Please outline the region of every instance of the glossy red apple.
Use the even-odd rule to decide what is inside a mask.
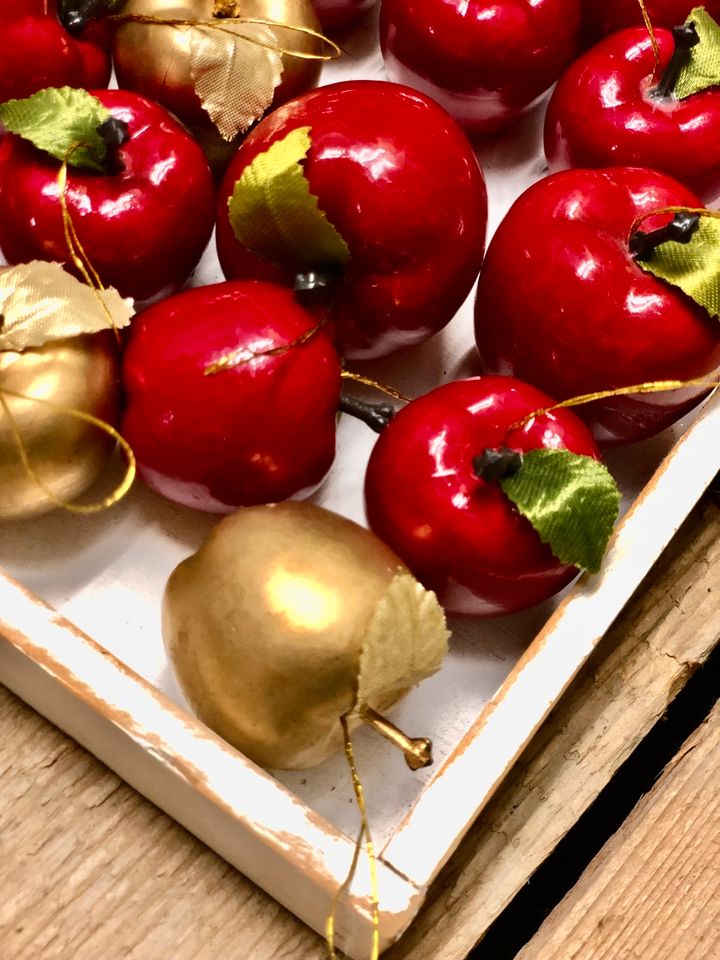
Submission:
[[[355,81],[323,87],[289,103],[265,118],[244,142],[228,169],[220,194],[217,227],[218,254],[226,277],[260,277],[292,284],[292,274],[251,253],[237,241],[229,222],[227,202],[244,169],[261,153],[299,127],[311,127],[312,146],[303,164],[310,191],[349,247],[351,258],[330,312],[337,328],[341,352],[348,357],[376,357],[425,340],[448,323],[469,293],[483,259],[487,203],[483,176],[467,139],[452,119],[427,97],[404,87],[379,81]]]
[[[713,373],[720,364],[720,324],[681,291],[643,271],[632,257],[628,244],[631,229],[638,216],[669,206],[698,207],[698,199],[680,184],[661,174],[645,170],[616,168],[604,170],[573,170],[550,176],[530,188],[514,204],[491,242],[478,286],[475,311],[476,338],[483,371],[514,376],[530,381],[559,399],[651,381],[701,377]],[[703,392],[696,387],[667,393],[608,399],[577,408],[601,443],[621,443],[642,439],[670,425],[697,402]],[[652,231],[672,218],[668,215],[648,218],[642,231]]]
[[[377,0],[312,0],[312,4],[324,31],[329,32],[344,28],[377,4]]]
[[[550,101],[545,128],[545,150],[551,172],[572,167],[641,166],[662,171],[686,185],[709,206],[720,200],[720,86],[681,100],[652,94],[656,86],[652,79],[655,63],[651,41],[645,28],[623,31],[607,38],[576,61],[561,78]],[[661,28],[657,34],[663,70],[669,65],[675,46],[672,34]]]
[[[265,282],[226,282],[185,291],[149,308],[135,319],[123,371],[128,403],[122,430],[137,455],[141,476],[150,487],[173,501],[206,511],[230,512],[236,507],[284,500],[320,483],[334,459],[336,416],[340,386],[340,365],[330,337],[322,329],[301,344],[269,354],[293,343],[316,325],[313,317],[296,303],[290,291]],[[208,367],[227,355],[247,357],[242,351],[267,354],[208,375]]]
[[[580,0],[499,0],[491,4],[478,0],[382,0],[380,33],[383,56],[390,79],[413,86],[437,100],[472,134],[487,133],[506,125],[533,104],[558,78],[580,49]]]
[[[135,94],[120,90],[95,91],[95,95],[116,118],[127,123],[129,138],[116,152],[107,174],[70,168],[66,193],[68,209],[82,247],[103,282],[140,301],[180,288],[195,267],[209,239],[214,219],[214,194],[211,174],[200,147],[164,109]],[[10,264],[38,259],[68,262],[69,256],[59,201],[58,175],[60,163],[15,135],[7,136],[0,147],[0,248]]]
[[[12,99],[22,99],[41,89],[49,86],[104,87],[110,81],[111,67],[106,28],[100,24],[85,29],[77,34],[70,33],[59,19],[55,0],[4,0],[0,5],[0,103]]]
[[[395,551],[426,586],[434,590],[448,613],[477,616],[491,616],[516,611],[545,600],[568,584],[578,571],[559,562],[496,482],[478,477],[473,460],[488,450],[509,449],[522,452],[539,448],[562,449],[600,459],[589,431],[573,413],[562,410],[536,418],[520,429],[511,429],[522,418],[554,402],[535,388],[512,378],[482,377],[449,383],[408,404],[380,435],[369,462],[365,486],[367,514],[371,529]]]
[[[643,26],[643,18],[638,0],[581,0],[584,33],[587,44],[591,44],[608,34],[630,27]],[[692,10],[702,5],[716,20],[720,18],[720,0],[661,0],[645,0],[646,9],[654,27],[670,28],[684,22]]]

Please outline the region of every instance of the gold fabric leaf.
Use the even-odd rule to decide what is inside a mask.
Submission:
[[[241,244],[253,253],[287,269],[298,270],[338,264],[344,266],[350,259],[350,250],[344,239],[319,206],[317,197],[312,194],[301,163],[311,148],[310,127],[301,127],[292,131],[260,154],[245,168],[228,201],[229,218],[234,234]]]
[[[443,611],[434,594],[426,589],[409,573],[400,573],[394,577],[387,592],[377,606],[364,639],[361,654],[357,699],[357,708],[368,706],[381,709],[402,693],[438,671],[448,648],[449,633]]]
[[[128,326],[134,313],[132,300],[122,298],[114,288],[95,290],[71,275],[58,263],[35,261],[29,263],[0,269],[0,351],[21,351],[42,345],[48,342],[109,329],[121,329]]]
[[[262,24],[222,23],[222,28],[196,26],[191,30],[190,47],[190,66],[196,94],[222,137],[228,142],[246,130],[263,115],[272,102],[275,89],[280,83],[283,70],[282,53],[258,44],[278,45],[275,35],[269,27]]]

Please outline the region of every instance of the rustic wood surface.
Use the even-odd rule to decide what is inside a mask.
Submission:
[[[691,736],[666,769],[661,778],[589,866],[576,886],[556,909],[530,943],[520,953],[516,960],[623,960],[642,956],[642,960],[715,960],[720,957],[720,703],[700,728]]]
[[[0,687],[0,956],[7,960],[222,960],[319,960],[327,955],[320,939],[29,708]],[[720,639],[720,510],[707,504],[696,510],[563,701],[433,888],[426,908],[405,939],[387,954],[388,960],[461,960],[595,797]]]

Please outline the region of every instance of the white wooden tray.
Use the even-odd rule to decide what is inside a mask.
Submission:
[[[314,771],[273,775],[257,768],[191,716],[169,672],[160,636],[159,605],[166,578],[177,563],[197,548],[217,520],[167,503],[139,486],[126,501],[104,515],[86,519],[57,513],[0,529],[0,621],[0,680],[321,933],[332,898],[345,877],[353,852],[359,821],[344,757],[338,756]],[[623,488],[626,515],[615,536],[601,576],[581,580],[562,600],[497,621],[456,621],[450,656],[441,672],[413,692],[392,717],[411,734],[432,736],[437,763],[427,771],[411,774],[395,751],[366,730],[356,733],[356,755],[367,794],[370,820],[379,852],[382,944],[395,941],[419,911],[426,889],[720,467],[720,400],[714,399],[702,411],[655,439],[609,455],[608,462]],[[470,300],[443,334],[399,357],[367,365],[366,372],[414,396],[473,370],[472,307]],[[509,134],[487,142],[480,151],[491,197],[491,231],[519,193],[545,172],[539,139],[543,111],[538,109]],[[340,425],[338,462],[314,500],[363,523],[362,481],[374,433],[345,417]],[[355,960],[369,955],[371,923],[368,864],[363,860],[351,892],[337,910],[338,943]],[[347,39],[348,59],[326,69],[324,81],[384,76],[371,17]],[[222,278],[213,251],[208,252],[193,282],[206,283]]]

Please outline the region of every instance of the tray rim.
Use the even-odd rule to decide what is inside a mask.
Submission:
[[[0,569],[0,681],[101,759],[118,774],[322,935],[332,896],[344,879],[356,843],[289,791],[44,602]],[[595,577],[582,577],[541,629],[502,685],[419,796],[379,854],[382,949],[396,941],[419,912],[429,886],[543,722],[720,468],[720,450],[714,459],[707,455],[706,437],[720,426],[720,393],[710,400],[663,460],[616,530],[602,573]],[[458,784],[469,785],[482,765],[482,752],[514,697],[523,696],[534,666],[555,652],[553,642],[574,609],[582,609],[584,603],[600,608],[604,617],[587,641],[569,659],[553,690],[534,704],[532,719],[499,758],[483,792],[473,798],[469,791],[458,806]],[[373,925],[365,863],[348,897],[339,905],[337,917],[338,944],[354,960],[367,957]],[[264,801],[248,792],[241,804],[211,786],[213,772],[206,759],[189,761],[199,747],[220,759],[223,770],[266,795],[269,789],[291,829],[273,830],[265,820]],[[124,689],[121,699],[103,679],[98,690],[97,670],[102,666]],[[619,602],[602,611],[608,581],[617,581]],[[674,491],[670,510],[664,510],[664,523],[656,524],[654,505]],[[646,541],[642,564],[636,563],[638,541],[654,526],[659,529]],[[142,703],[153,723],[139,724],[138,703]],[[446,823],[448,793],[455,802],[453,823]],[[687,489],[687,461],[693,464],[691,488]],[[221,822],[232,829],[232,838],[218,830]],[[285,871],[279,883],[272,880],[279,865]],[[98,723],[87,723],[89,709]],[[218,823],[214,824],[206,818],[210,811]],[[126,749],[118,750],[118,734]],[[442,827],[428,832],[428,824]]]

